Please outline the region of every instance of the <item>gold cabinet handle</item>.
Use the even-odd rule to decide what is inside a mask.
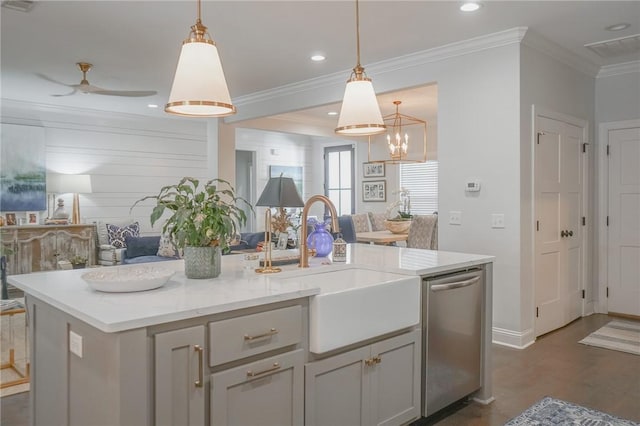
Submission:
[[[270,330],[269,331],[262,334],[257,335],[253,336],[245,334],[244,336],[244,340],[247,341],[251,341],[253,340],[271,336],[278,334],[278,330],[275,328],[270,328]]]
[[[366,366],[371,366],[375,365],[375,360],[373,359],[367,359],[364,361]]]
[[[373,361],[374,361],[376,365],[377,364],[381,363],[382,359],[379,355],[376,356],[374,356]]]
[[[194,345],[194,349],[198,354],[198,359],[199,367],[198,378],[199,379],[194,382],[195,387],[203,387],[203,356],[204,348],[199,345]]]
[[[255,372],[254,372],[250,370],[246,373],[247,377],[254,377],[274,371],[275,371],[281,368],[280,364],[278,362],[274,362],[272,367],[266,369],[261,371]]]

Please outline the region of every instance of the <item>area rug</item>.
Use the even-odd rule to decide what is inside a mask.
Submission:
[[[640,424],[635,422],[623,419],[598,411],[564,401],[549,397],[545,397],[527,409],[522,413],[505,424],[505,426],[550,426],[554,425],[609,426],[638,426]]]
[[[631,353],[636,355],[640,355],[640,322],[622,321],[614,320],[594,332],[579,342],[586,345],[621,351]]]

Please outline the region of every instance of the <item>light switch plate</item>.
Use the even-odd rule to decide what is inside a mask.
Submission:
[[[73,331],[69,331],[69,348],[70,352],[76,355],[81,358],[83,357],[83,337]]]
[[[492,228],[499,229],[505,228],[505,223],[504,214],[492,214],[491,222],[492,226]]]
[[[461,212],[459,211],[450,211],[449,214],[449,224],[454,225],[461,225]]]

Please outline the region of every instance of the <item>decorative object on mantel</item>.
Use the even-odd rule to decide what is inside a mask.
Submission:
[[[197,22],[192,26],[189,36],[183,43],[176,70],[175,75],[168,102],[165,107],[165,112],[178,115],[196,117],[223,117],[236,113],[236,108],[232,103],[218,51],[215,43],[201,21],[201,1],[197,0]]]
[[[177,184],[162,187],[158,195],[145,197],[135,202],[131,209],[141,202],[149,199],[157,201],[151,215],[151,224],[154,225],[163,215],[166,209],[172,212],[163,227],[163,232],[169,236],[177,247],[185,249],[185,275],[189,278],[216,278],[220,273],[221,250],[227,250],[230,242],[238,233],[238,228],[246,223],[246,212],[237,205],[242,201],[253,213],[253,208],[245,199],[236,196],[233,188],[227,181],[220,179],[211,179],[201,188],[199,179],[184,177]]]
[[[407,115],[399,113],[399,106],[402,102],[397,100],[392,103],[395,105],[395,113],[383,116],[388,131],[383,135],[375,135],[369,136],[369,140],[368,161],[374,163],[398,164],[403,163],[414,163],[425,162],[427,159],[427,125],[426,121]],[[386,146],[386,149],[382,150],[382,146]]]
[[[360,61],[359,5],[358,0],[356,0],[356,35],[357,63],[347,83],[345,90],[337,127],[334,131],[340,135],[353,136],[365,136],[384,132],[386,127],[383,120],[371,80],[366,75]]]
[[[276,218],[276,224],[279,224],[277,218],[288,222],[286,212],[283,207],[303,207],[304,203],[298,192],[293,179],[288,177],[283,177],[282,174],[278,177],[271,177],[265,187],[255,206],[261,206],[268,207],[265,212],[265,235],[264,246],[265,248],[264,267],[255,270],[259,273],[276,273],[281,271],[282,268],[272,267],[272,246],[271,242],[272,224],[271,207],[276,207],[280,210]],[[287,229],[277,229],[281,232],[285,232]]]
[[[58,198],[57,203],[57,207],[53,214],[52,218],[46,223],[57,224],[67,224],[68,222],[69,214],[66,210],[64,205],[64,201],[62,198]]]

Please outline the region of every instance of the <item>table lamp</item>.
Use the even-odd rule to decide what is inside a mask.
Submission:
[[[91,175],[50,174],[47,176],[47,191],[51,193],[56,193],[60,194],[69,193],[73,193],[73,199],[71,219],[71,224],[80,224],[79,193],[92,193]],[[68,218],[68,214],[64,210],[64,204],[60,198],[57,211],[52,214],[52,219],[59,219]]]
[[[272,231],[271,220],[271,207],[278,207],[280,216],[285,214],[284,207],[303,207],[304,203],[297,190],[292,178],[282,176],[270,178],[258,200],[256,206],[268,207],[265,213],[265,234],[264,251],[265,255],[263,268],[255,269],[259,273],[276,273],[281,271],[281,268],[273,267],[271,257],[271,235]]]

